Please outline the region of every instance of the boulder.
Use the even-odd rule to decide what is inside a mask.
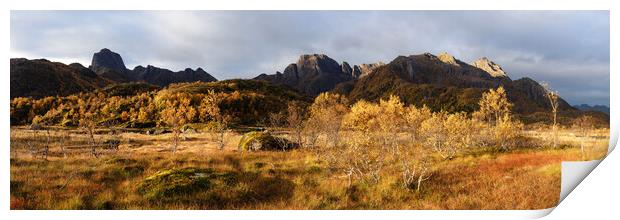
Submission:
[[[239,143],[239,149],[246,151],[256,151],[260,150],[265,151],[276,151],[289,150],[296,149],[298,146],[284,138],[272,136],[269,132],[261,132],[253,131],[243,135]]]

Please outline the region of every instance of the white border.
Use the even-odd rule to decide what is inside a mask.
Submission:
[[[618,17],[614,13],[615,7],[611,1],[599,0],[582,1],[578,0],[555,0],[551,1],[517,0],[488,1],[480,0],[461,1],[457,0],[445,0],[433,2],[425,0],[417,1],[392,0],[372,1],[344,1],[324,0],[304,1],[282,0],[251,0],[247,1],[233,0],[213,2],[177,0],[166,3],[147,1],[126,1],[114,0],[90,2],[85,5],[84,1],[74,0],[67,0],[45,1],[24,0],[22,1],[10,1],[7,8],[2,9],[3,42],[5,62],[1,63],[3,69],[2,80],[6,83],[10,82],[8,61],[10,48],[9,33],[10,29],[9,10],[30,9],[62,10],[89,9],[112,9],[185,10],[209,9],[228,10],[265,10],[269,9],[284,10],[352,10],[495,10],[611,10],[611,50],[611,60],[617,57],[618,47],[613,41],[617,36],[617,28],[612,28],[618,24]],[[39,219],[43,218],[58,219],[81,219],[85,217],[93,219],[134,219],[138,218],[161,219],[177,218],[190,219],[247,219],[251,218],[302,219],[379,219],[432,218],[444,219],[455,218],[464,219],[531,218],[540,217],[549,213],[552,209],[528,211],[9,211],[9,147],[9,122],[8,117],[0,117],[3,123],[2,132],[5,136],[2,140],[3,149],[1,159],[3,181],[0,182],[4,198],[0,199],[0,205],[9,219]],[[617,140],[618,118],[613,116],[618,115],[617,102],[612,98],[611,102],[612,122],[611,126],[613,146]],[[4,85],[1,89],[3,94],[1,103],[9,103],[9,86]],[[4,104],[0,109],[0,114],[9,115],[9,104]],[[612,97],[618,97],[618,90],[610,86]],[[611,84],[617,84],[618,78],[611,74]],[[612,62],[610,68],[612,72],[618,69],[617,64]]]

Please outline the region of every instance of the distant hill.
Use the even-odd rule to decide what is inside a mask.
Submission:
[[[27,98],[16,98],[11,101],[11,125],[18,125],[31,124],[36,116],[38,116],[38,122],[51,125],[76,126],[79,122],[80,107],[77,103],[84,103],[81,105],[97,105],[102,114],[98,120],[100,124],[111,123],[126,127],[134,128],[153,127],[162,120],[161,111],[168,106],[163,105],[162,100],[177,100],[181,97],[189,97],[189,105],[196,110],[201,109],[202,101],[206,94],[212,91],[216,92],[220,100],[218,104],[221,110],[231,117],[229,122],[234,125],[247,126],[266,125],[270,114],[286,111],[289,103],[295,103],[301,106],[308,106],[314,100],[310,97],[302,94],[291,88],[281,85],[275,85],[264,81],[245,79],[235,79],[213,82],[196,82],[172,84],[164,88],[145,83],[131,83],[113,84],[91,92],[84,92],[77,96],[49,97],[39,99]],[[192,123],[203,123],[208,122],[204,115],[197,115],[192,119]]]
[[[244,93],[252,93],[264,96],[276,96],[287,101],[299,101],[310,102],[314,99],[306,95],[301,94],[295,90],[286,86],[276,85],[266,82],[258,80],[244,79],[233,79],[229,80],[226,80],[214,82],[202,82],[186,83],[172,84],[163,90],[162,91],[170,93],[178,93],[205,94],[209,91],[229,93],[237,92]]]
[[[593,111],[600,112],[604,113],[608,115],[610,114],[610,109],[608,106],[602,105],[597,105],[591,106],[587,104],[582,104],[580,105],[574,105],[573,107],[583,111]]]
[[[236,119],[236,124],[245,125],[254,125],[266,123],[270,113],[282,112],[286,110],[288,104],[292,101],[298,102],[303,105],[309,105],[313,100],[311,97],[301,94],[295,90],[285,86],[272,84],[264,81],[245,79],[233,79],[214,82],[200,82],[172,84],[158,92],[157,96],[165,96],[169,94],[187,93],[193,95],[207,94],[211,90],[217,93],[222,93],[226,94],[224,101],[220,106],[224,112]]]
[[[146,82],[155,85],[163,87],[173,83],[194,82],[200,81],[201,82],[212,82],[218,80],[200,68],[198,68],[195,70],[188,68],[182,71],[174,72],[167,69],[160,68],[149,65],[146,67],[138,66],[129,72],[139,81]]]
[[[48,61],[44,59],[30,60],[23,58],[14,58],[10,60],[10,94],[11,98],[20,97],[27,97],[40,98],[48,96],[64,96],[81,92],[86,92],[95,90],[95,89],[104,87],[115,82],[98,75],[79,64],[66,65],[62,63]]]

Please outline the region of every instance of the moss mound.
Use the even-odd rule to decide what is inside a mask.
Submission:
[[[138,192],[144,196],[147,200],[158,202],[182,202],[198,195],[203,198],[214,197],[222,197],[216,194],[222,193],[226,194],[231,191],[238,191],[237,187],[239,181],[236,173],[228,172],[219,173],[209,169],[184,168],[182,169],[175,169],[160,171],[142,181],[138,187]],[[234,194],[240,194],[239,191]]]
[[[220,209],[228,207],[237,207],[253,203],[257,203],[273,201],[291,198],[294,186],[292,182],[284,179],[273,177],[262,177],[260,173],[248,172],[233,172],[229,171],[221,172],[211,169],[183,168],[179,169],[163,170],[152,175],[143,180],[138,186],[137,191],[152,204],[156,205],[175,204],[193,204],[199,206],[195,208],[208,209]]]
[[[239,143],[239,149],[247,151],[252,151],[263,150],[267,151],[284,150],[291,150],[297,148],[295,144],[283,138],[276,137],[267,132],[252,131],[254,132],[249,132],[243,135]]]

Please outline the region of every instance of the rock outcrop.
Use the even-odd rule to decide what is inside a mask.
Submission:
[[[351,76],[355,77],[353,73],[353,69],[347,62],[343,62],[341,66],[341,69],[344,74],[353,75]]]
[[[508,77],[508,76],[500,66],[492,61],[490,61],[487,57],[483,57],[479,59],[475,61],[474,61],[472,65],[485,71],[494,77]]]
[[[127,70],[121,56],[119,54],[112,51],[106,48],[102,48],[99,52],[94,53],[92,59],[90,69],[97,73],[104,70],[108,69],[110,70],[114,70],[118,72],[123,72]]]
[[[332,89],[338,84],[352,79],[351,73],[348,73],[348,63],[341,66],[337,62],[326,55],[322,54],[309,54],[305,55],[301,55],[296,63],[293,63],[287,66],[282,73],[278,72],[272,75],[262,74],[254,78],[256,79],[268,81],[272,83],[287,85],[307,95],[317,95],[323,92],[329,91]]]
[[[511,82],[504,85],[506,87],[509,99],[515,104],[513,110],[524,113],[529,113],[539,111],[546,109],[550,109],[550,105],[545,88],[536,81],[527,77],[525,77],[518,80],[511,81]],[[560,110],[573,110],[575,109],[560,97],[558,101]]]
[[[456,59],[450,55],[444,54],[439,57],[429,53],[406,56],[399,56],[387,65],[383,72],[391,72],[397,74],[411,82],[421,84],[431,84],[445,86],[488,88],[499,86],[506,78],[494,77],[489,73],[479,68],[467,64]]]
[[[456,59],[451,55],[446,52],[442,52],[437,56],[439,60],[440,60],[444,63],[452,65],[460,66]]]
[[[378,63],[364,64],[356,65],[353,67],[353,71],[352,74],[354,78],[359,78],[363,77],[367,75],[373,71],[377,68],[378,68],[385,65],[383,62],[376,62]]]

